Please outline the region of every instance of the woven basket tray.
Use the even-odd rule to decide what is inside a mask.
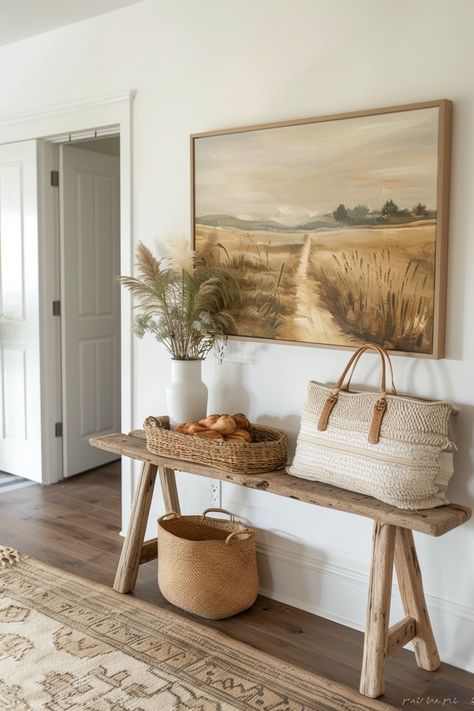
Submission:
[[[250,430],[254,440],[252,443],[238,443],[230,441],[208,440],[175,432],[169,430],[169,417],[148,417],[144,423],[148,450],[154,454],[212,466],[236,474],[258,474],[285,468],[287,461],[287,436],[279,430],[270,427],[258,425],[252,425]]]

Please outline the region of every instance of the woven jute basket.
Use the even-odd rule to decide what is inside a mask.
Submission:
[[[236,474],[258,474],[285,468],[287,461],[287,437],[283,432],[270,427],[259,425],[252,425],[250,430],[254,441],[250,443],[238,443],[233,441],[217,440],[208,440],[190,435],[174,432],[169,429],[169,417],[148,417],[144,423],[148,450],[155,454],[208,465]]]
[[[256,559],[255,532],[234,520],[234,515],[222,509],[206,509],[201,516],[181,516],[176,513],[167,513],[158,520],[158,582],[162,595],[175,606],[208,619],[222,619],[236,614],[250,607],[255,601],[258,589],[258,579]],[[230,520],[219,518],[211,518],[206,515],[211,512],[219,512],[230,516]]]

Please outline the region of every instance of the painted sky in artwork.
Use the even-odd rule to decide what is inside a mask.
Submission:
[[[402,208],[410,209],[420,201],[430,209],[436,208],[438,121],[438,107],[332,121],[199,138],[195,140],[195,215],[228,214],[244,219],[272,219],[289,225],[330,213],[342,202],[348,207],[361,204],[378,211],[386,200],[392,199]]]

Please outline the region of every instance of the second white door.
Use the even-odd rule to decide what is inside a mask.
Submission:
[[[0,145],[0,470],[39,482],[43,481],[40,363],[40,330],[38,262],[38,226],[37,141],[27,141],[18,143]]]
[[[64,476],[67,477],[109,462],[116,457],[91,447],[88,440],[91,436],[120,431],[120,296],[117,278],[120,263],[119,186],[119,158],[70,146],[62,146],[60,151],[61,231],[61,304]]]

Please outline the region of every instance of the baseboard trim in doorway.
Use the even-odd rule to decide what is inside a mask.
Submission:
[[[13,475],[0,471],[0,495],[5,492],[29,486],[34,484],[35,482],[29,480],[24,478]]]

